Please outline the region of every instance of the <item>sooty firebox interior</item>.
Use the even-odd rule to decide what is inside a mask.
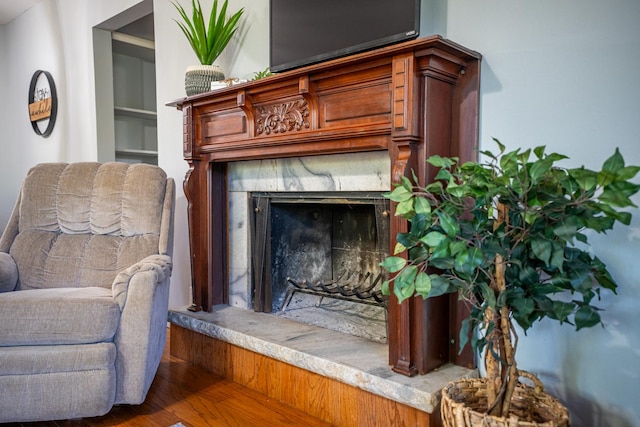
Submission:
[[[380,292],[380,286],[384,278],[380,263],[389,253],[389,202],[378,193],[317,193],[313,192],[295,193],[256,193],[251,194],[253,212],[252,231],[253,293],[252,297],[254,310],[265,312],[285,310],[292,293],[301,292],[327,297],[383,306],[387,302]]]

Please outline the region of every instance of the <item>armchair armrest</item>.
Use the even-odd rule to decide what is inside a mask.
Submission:
[[[8,253],[4,252],[0,252],[0,292],[7,292],[14,291],[16,287],[18,280],[18,271],[17,266],[12,256]]]
[[[170,277],[172,268],[171,258],[166,255],[157,255],[149,256],[119,273],[114,280],[112,285],[113,297],[122,311],[126,303],[129,287],[134,276],[139,273],[149,272],[155,275],[155,280],[153,284],[162,283]]]
[[[151,255],[119,273],[112,284],[113,298],[121,309],[120,323],[114,339],[117,348],[116,367],[116,404],[139,404],[143,402],[159,365],[166,339],[168,308],[169,284],[172,266],[170,257],[166,255]]]

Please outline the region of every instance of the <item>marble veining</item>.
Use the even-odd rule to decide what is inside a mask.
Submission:
[[[388,365],[388,345],[270,315],[224,305],[215,307],[211,313],[169,310],[169,321],[184,328],[209,336],[266,356],[319,374],[427,412],[433,412],[438,405],[441,389],[450,381],[475,375],[476,371],[449,364],[428,374],[410,378],[394,373]]]
[[[357,153],[245,161],[229,163],[228,177],[229,217],[229,304],[235,307],[251,309],[251,258],[249,193],[255,192],[350,191],[388,191],[390,187],[390,161],[387,151]]]

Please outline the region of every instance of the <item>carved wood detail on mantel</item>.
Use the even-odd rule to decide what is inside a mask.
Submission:
[[[437,35],[317,64],[169,103],[184,112],[184,156],[190,167],[184,185],[188,208],[193,304],[191,309],[211,311],[215,305],[228,303],[228,284],[227,161],[378,151],[386,151],[389,155],[392,179],[416,176],[422,185],[433,180],[435,173],[426,163],[426,158],[434,154],[459,156],[463,161],[477,158],[480,67],[481,55]],[[423,300],[417,297],[399,304],[393,295],[389,303],[389,362],[394,371],[407,375],[423,374],[449,362],[471,367],[474,362],[472,352],[458,354],[458,330],[465,315],[463,307],[453,299]],[[397,233],[408,229],[407,221],[395,216],[391,221],[390,252],[395,247]]]
[[[259,135],[263,134],[268,135],[272,133],[283,133],[293,131],[298,131],[310,128],[310,123],[308,119],[310,113],[306,101],[302,100],[293,101],[277,104],[256,107],[256,134]]]

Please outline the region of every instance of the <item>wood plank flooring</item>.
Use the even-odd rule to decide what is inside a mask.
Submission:
[[[158,371],[145,402],[141,405],[129,406],[116,406],[107,414],[101,417],[51,422],[0,424],[4,427],[30,426],[57,427],[114,427],[118,426],[145,427],[168,427],[180,422],[187,427],[210,426],[220,427],[283,426],[329,426],[330,424],[309,416],[302,411],[286,405],[248,388],[223,378],[169,354],[169,341],[167,344]]]

